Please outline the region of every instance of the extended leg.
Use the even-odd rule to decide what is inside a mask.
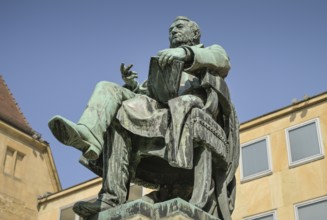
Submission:
[[[80,150],[84,153],[84,157],[92,160],[97,159],[101,152],[104,142],[103,136],[107,128],[111,123],[123,101],[135,97],[134,93],[116,84],[102,81],[97,84],[85,110],[77,124],[76,124],[61,116],[54,116],[49,122],[49,128],[57,139],[61,142],[66,145],[72,146]]]
[[[118,110],[120,107],[123,101],[130,99],[137,95],[131,91],[111,82],[102,81],[97,84],[91,97],[78,123],[79,125],[84,125],[92,132],[103,146],[104,141],[103,136],[109,126],[114,119]]]

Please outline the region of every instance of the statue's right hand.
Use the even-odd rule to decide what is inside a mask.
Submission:
[[[126,81],[130,81],[133,80],[138,77],[138,76],[137,72],[129,70],[133,67],[133,64],[131,64],[126,67],[124,64],[125,63],[121,63],[120,69],[122,76],[123,80],[126,82]]]
[[[122,73],[122,78],[126,84],[132,87],[133,87],[138,84],[137,83],[135,79],[135,78],[139,77],[138,76],[137,72],[131,71],[131,69],[133,66],[133,64],[131,64],[127,66],[126,67],[124,63],[121,63],[120,69],[121,75]]]

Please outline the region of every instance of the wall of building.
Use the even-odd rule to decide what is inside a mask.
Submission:
[[[0,121],[0,219],[12,219],[10,220],[21,219],[31,220],[37,219],[37,208],[38,202],[37,197],[49,192],[50,193],[55,193],[61,189],[58,177],[52,159],[49,147],[48,145],[37,140]]]
[[[61,211],[67,208],[71,208],[77,201],[86,201],[94,199],[97,195],[101,187],[101,179],[97,178],[78,185],[64,190],[55,194],[44,198],[39,201],[39,210],[38,219],[41,220],[65,220],[65,218],[60,218]],[[76,219],[74,217],[70,219]]]
[[[285,130],[291,127],[311,120],[315,120],[319,121],[319,125],[323,151],[327,152],[326,144],[327,142],[327,94],[322,95],[288,107],[276,112],[261,117],[242,124],[241,129],[241,145],[266,136],[270,146],[270,152],[268,155],[271,161],[271,172],[264,176],[245,181],[241,181],[242,160],[237,173],[237,182],[236,209],[233,215],[233,220],[238,220],[262,213],[273,211],[278,220],[291,220],[295,219],[295,212],[294,205],[302,202],[307,201],[327,195],[327,159],[323,156],[316,160],[293,167],[289,165],[288,149],[287,144],[288,140]],[[257,160],[254,156],[253,160]]]

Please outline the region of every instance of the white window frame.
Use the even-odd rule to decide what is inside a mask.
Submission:
[[[300,220],[298,210],[299,208],[307,205],[311,205],[319,202],[326,201],[327,201],[327,196],[323,196],[323,197],[316,198],[311,200],[306,201],[295,204],[294,207],[295,220]]]
[[[324,147],[323,147],[321,134],[320,127],[320,123],[318,118],[315,118],[296,125],[290,127],[285,129],[286,141],[288,156],[289,167],[292,168],[298,166],[317,160],[324,158]],[[308,157],[294,162],[292,161],[291,148],[290,140],[289,136],[289,132],[295,129],[296,129],[312,123],[315,123],[316,130],[317,134],[319,149],[319,154],[313,155]]]
[[[258,218],[266,217],[271,215],[273,216],[273,220],[277,220],[277,216],[276,212],[277,214],[276,210],[274,210],[267,212],[263,213],[248,217],[244,218],[244,220],[256,220]]]
[[[242,183],[245,182],[260,178],[272,174],[272,164],[271,155],[270,144],[270,140],[269,136],[265,136],[260,138],[241,144],[240,157],[240,161],[241,167],[240,171],[241,177],[241,181]],[[258,142],[263,141],[264,139],[266,143],[268,164],[268,170],[262,171],[258,173],[254,174],[244,177],[243,168],[243,161],[242,148],[255,143]]]

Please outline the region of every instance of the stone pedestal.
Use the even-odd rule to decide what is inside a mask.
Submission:
[[[220,220],[219,218],[212,216],[191,204],[181,199],[177,198],[164,202],[160,203],[152,204],[140,199],[128,203],[99,213],[96,215],[88,218],[85,220],[157,220],[161,219],[168,220]]]

